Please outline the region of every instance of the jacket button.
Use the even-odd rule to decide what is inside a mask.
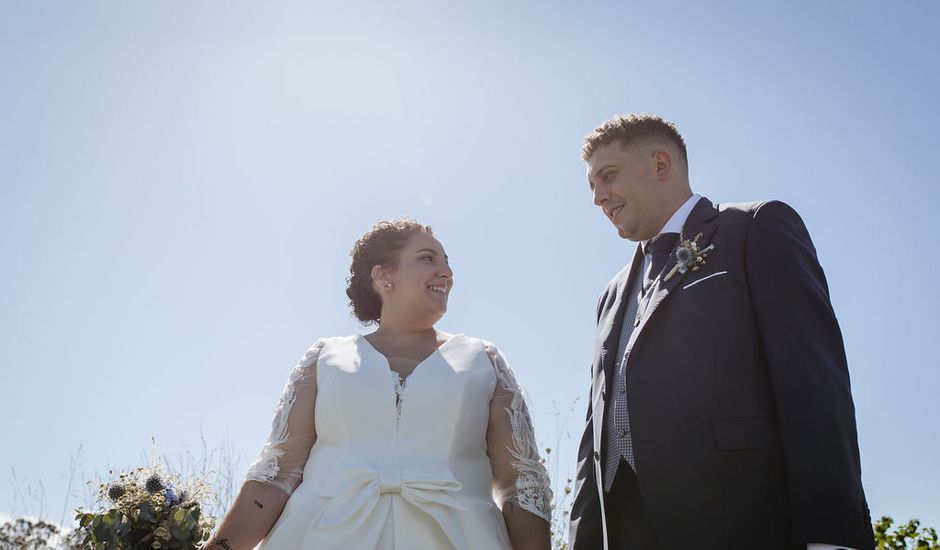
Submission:
[[[600,456],[598,451],[595,451],[594,454],[594,458],[597,462],[598,461],[600,460]]]

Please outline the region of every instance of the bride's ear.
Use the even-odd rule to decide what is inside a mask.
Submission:
[[[377,293],[381,293],[382,290],[390,290],[393,286],[389,270],[383,266],[379,265],[375,265],[372,269],[371,274],[374,289]]]

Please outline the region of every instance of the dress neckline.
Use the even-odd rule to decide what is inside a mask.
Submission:
[[[397,371],[391,368],[391,363],[387,356],[380,351],[362,334],[357,335],[358,342],[364,342],[369,349],[385,361],[386,367],[390,374],[398,377],[402,386],[426,363],[434,357],[442,354],[442,352],[450,343],[459,338],[464,336],[461,332],[453,335],[440,345],[426,357],[417,363],[414,369],[407,376],[403,376]]]

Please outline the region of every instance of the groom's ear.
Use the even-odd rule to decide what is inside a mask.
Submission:
[[[660,181],[664,181],[668,180],[671,174],[673,165],[672,157],[668,151],[662,150],[657,150],[653,156],[654,169],[657,177]]]

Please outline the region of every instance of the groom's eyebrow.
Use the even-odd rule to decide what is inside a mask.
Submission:
[[[595,186],[594,181],[598,176],[606,170],[615,166],[612,164],[606,164],[592,171],[588,174],[588,178],[589,187],[593,190]]]

